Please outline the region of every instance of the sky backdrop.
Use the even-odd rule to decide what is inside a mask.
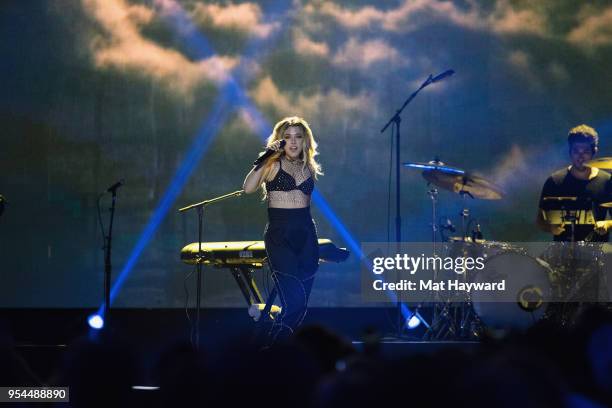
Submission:
[[[120,178],[126,180],[118,196],[113,245],[113,272],[116,277],[132,261],[125,283],[116,298],[117,307],[183,307],[187,286],[192,301],[195,293],[192,269],[178,261],[181,247],[197,240],[196,216],[175,212],[183,205],[238,190],[272,125],[285,115],[300,115],[308,120],[320,145],[319,159],[325,174],[317,183],[317,189],[356,243],[387,241],[391,134],[379,131],[407,97],[430,75],[454,68],[456,74],[423,90],[402,114],[401,161],[428,161],[438,156],[443,162],[482,174],[507,192],[502,201],[465,200],[448,192],[440,192],[438,213],[460,224],[458,214],[465,205],[481,224],[486,239],[501,241],[536,241],[548,239],[533,226],[540,189],[547,175],[567,163],[566,135],[569,128],[585,122],[600,132],[602,156],[612,156],[612,1],[443,1],[433,0],[371,1],[291,1],[231,2],[152,0],[141,1],[111,0],[5,1],[0,9],[1,138],[0,191],[9,202],[0,220],[0,307],[90,307],[102,301],[103,251],[96,209],[97,196]],[[260,240],[266,220],[265,204],[257,193],[209,207],[205,212],[204,241]],[[354,256],[343,264],[321,266],[312,294],[312,306],[360,306],[359,262]],[[402,228],[405,241],[429,241],[431,207],[424,178],[414,170],[402,169]],[[228,271],[205,270],[204,306],[242,306],[240,294]],[[349,243],[317,205],[312,207],[320,235],[345,248]],[[161,221],[136,256],[135,251],[153,217]],[[101,200],[104,225],[108,225],[109,196]],[[183,185],[172,182],[181,168]],[[162,214],[158,209],[165,198],[168,211]],[[184,170],[191,153],[192,170]]]

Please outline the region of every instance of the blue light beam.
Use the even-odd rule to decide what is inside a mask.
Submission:
[[[198,131],[189,152],[175,175],[161,201],[140,237],[129,258],[113,285],[110,296],[112,304],[125,280],[138,260],[141,254],[150,241],[169,210],[182,190],[188,179],[204,154],[208,149],[212,140],[231,112],[228,108],[229,102],[226,95],[222,95],[217,101],[203,124]],[[98,310],[98,314],[104,317],[104,302]],[[228,91],[224,88],[221,93]]]

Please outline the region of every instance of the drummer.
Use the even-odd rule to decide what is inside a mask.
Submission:
[[[540,229],[553,235],[554,241],[572,241],[571,228],[568,224],[551,223],[555,220],[547,221],[547,214],[546,210],[555,205],[554,200],[545,200],[546,197],[570,197],[575,201],[573,209],[582,209],[585,213],[592,211],[594,221],[589,224],[577,222],[574,232],[574,241],[584,241],[607,242],[609,237],[609,230],[612,225],[612,220],[606,220],[607,209],[599,206],[599,204],[612,201],[612,182],[610,174],[595,167],[590,167],[588,163],[596,154],[598,150],[598,133],[591,127],[584,124],[571,129],[568,134],[569,155],[571,163],[568,167],[554,172],[545,182],[542,190],[536,222]],[[557,205],[562,200],[558,199]]]

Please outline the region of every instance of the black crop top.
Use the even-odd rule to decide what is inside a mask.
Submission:
[[[312,176],[309,177],[299,185],[296,185],[296,182],[293,176],[286,172],[282,168],[282,159],[279,163],[280,167],[275,177],[270,181],[265,183],[267,191],[284,191],[299,190],[306,195],[311,195],[314,188],[314,181]]]

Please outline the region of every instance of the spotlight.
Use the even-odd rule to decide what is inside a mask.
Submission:
[[[93,329],[99,330],[103,328],[104,326],[104,319],[98,314],[93,314],[88,318],[88,322],[89,326]]]
[[[409,318],[411,319],[407,319],[406,323],[407,329],[411,330],[416,328],[420,325],[421,321],[416,314],[414,314]]]

